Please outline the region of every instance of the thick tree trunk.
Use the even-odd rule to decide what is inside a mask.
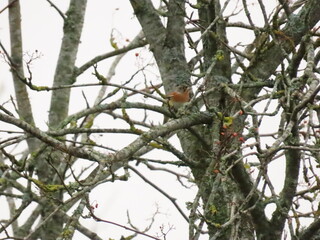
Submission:
[[[54,77],[53,87],[57,87],[65,85],[72,85],[75,81],[75,64],[78,51],[83,24],[85,15],[87,0],[71,0],[69,7],[64,20],[64,33],[62,41],[58,60]],[[72,161],[72,157],[58,151],[57,151],[50,147],[46,147],[41,155],[39,155],[36,160],[36,169],[39,180],[45,184],[62,184],[61,179],[65,179],[66,162]],[[57,129],[61,123],[68,115],[70,96],[70,88],[63,88],[52,92],[51,103],[49,114],[49,129]],[[39,236],[41,239],[52,240],[56,239],[62,233],[63,225],[63,220],[59,214],[54,214],[41,229]],[[43,202],[41,214],[43,221],[51,214],[63,199],[62,192],[59,191],[55,193],[43,193],[47,200]]]

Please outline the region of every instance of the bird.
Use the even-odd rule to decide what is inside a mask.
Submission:
[[[191,87],[185,86],[179,86],[176,91],[171,92],[166,95],[166,96],[169,100],[169,107],[170,105],[172,106],[177,110],[186,103],[190,101],[190,93]]]
[[[190,101],[190,97],[191,87],[187,86],[183,85],[185,86],[181,86],[177,87],[176,91],[171,92],[166,95],[166,97],[168,100],[168,106],[171,113],[175,115],[181,107],[186,103]],[[164,119],[163,124],[165,124],[169,120],[168,116],[164,116]]]

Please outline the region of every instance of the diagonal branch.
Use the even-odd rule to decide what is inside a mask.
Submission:
[[[138,34],[134,40],[127,46],[120,49],[115,50],[111,52],[106,53],[95,57],[84,64],[75,70],[75,75],[78,76],[91,67],[95,64],[101,61],[111,57],[126,53],[127,52],[133,49],[134,49],[145,46],[148,43],[144,40],[143,39],[143,34]]]
[[[319,219],[315,219],[314,222],[309,225],[310,226],[303,230],[302,232],[299,236],[299,239],[303,240],[304,239],[313,239],[313,237],[317,234],[319,234],[320,226],[320,219],[318,218]]]
[[[88,150],[71,146],[67,146],[62,142],[50,136],[44,132],[37,128],[23,121],[2,113],[0,113],[0,121],[6,122],[14,125],[22,129],[47,144],[55,148],[72,156],[78,157],[95,161],[102,162],[106,165],[118,162],[126,162],[133,154],[153,140],[160,136],[163,136],[177,130],[182,129],[196,125],[203,124],[208,124],[212,122],[212,115],[208,113],[198,113],[182,117],[178,119],[169,122],[161,126],[156,127],[148,132],[141,134],[141,136],[126,147],[114,154],[109,155],[106,158],[106,155],[90,150]],[[110,107],[110,104],[104,104],[105,108]],[[88,110],[83,111],[87,112]]]
[[[41,141],[55,148],[56,149],[69,154],[72,156],[78,157],[95,161],[99,161],[97,160],[100,158],[91,152],[80,148],[69,146],[71,147],[68,147],[62,142],[48,135],[44,132],[28,123],[22,120],[17,119],[13,117],[0,113],[0,121],[6,122],[14,125],[22,129],[26,132],[37,138]]]
[[[164,87],[166,92],[176,91],[177,86],[186,85],[191,85],[189,68],[185,57],[184,48],[184,29],[185,25],[184,20],[185,13],[184,12],[184,7],[185,1],[179,0],[170,0],[168,4],[168,20],[167,29],[163,26],[157,12],[152,4],[151,0],[130,0],[131,4],[143,30],[157,63],[160,72]]]
[[[163,195],[172,202],[172,203],[176,208],[182,216],[188,223],[189,219],[177,203],[176,201],[177,199],[173,197],[172,197],[167,193],[145,177],[139,171],[134,168],[130,166],[128,166],[128,168],[137,174],[143,181],[147,183]]]
[[[255,79],[260,79],[265,80],[269,78],[274,72],[279,65],[283,60],[289,53],[294,51],[294,47],[301,41],[302,37],[306,34],[319,22],[320,18],[320,6],[319,1],[315,0],[309,0],[304,6],[297,15],[292,14],[287,23],[285,27],[278,32],[286,38],[284,39],[278,39],[268,44],[268,46],[259,56],[254,58],[255,59],[248,68],[244,76],[251,75]],[[244,92],[244,99],[252,99],[260,92],[261,88],[257,88],[257,89]]]
[[[151,49],[155,54],[156,56],[161,55],[161,47],[163,44],[165,29],[157,13],[157,12],[152,3],[151,0],[130,0],[131,5],[141,25],[147,40],[151,47]]]

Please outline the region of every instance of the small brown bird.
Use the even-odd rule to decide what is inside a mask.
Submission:
[[[185,86],[181,86],[177,88],[177,91],[170,92],[170,93],[165,96],[169,99],[168,104],[170,111],[172,110],[176,111],[186,103],[190,101],[190,95],[191,87]],[[170,119],[166,116],[164,116],[164,120],[163,123],[165,123]]]
[[[178,87],[177,91],[171,92],[168,95],[167,93],[167,97],[169,100],[169,104],[171,104],[176,108],[178,109],[180,107],[185,103],[190,101],[190,92],[191,88],[186,86],[180,86],[182,87]]]

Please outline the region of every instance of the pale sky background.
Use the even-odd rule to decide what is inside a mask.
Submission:
[[[148,185],[142,184],[142,180],[132,173],[129,181],[105,184],[94,189],[90,195],[91,200],[99,204],[96,214],[101,218],[127,226],[126,210],[130,210],[131,222],[142,229],[147,226],[153,213],[158,209],[160,213],[150,234],[160,233],[159,227],[163,224],[167,230],[170,225],[175,227],[167,234],[167,240],[188,239],[188,225],[169,200],[165,198]],[[41,53],[42,57],[32,63],[33,84],[51,86],[60,47],[60,41],[62,37],[62,19],[55,10],[44,0],[20,0],[22,12],[23,43],[24,51],[30,54],[36,50]],[[109,42],[112,28],[120,44],[126,44],[126,39],[132,40],[140,29],[128,0],[89,0],[88,3],[82,39],[77,58],[77,67],[96,56],[113,50]],[[188,216],[185,206],[185,201],[192,201],[197,190],[184,189],[173,176],[157,172],[144,171],[145,176],[155,183],[172,196],[177,198],[177,202]],[[147,47],[129,52],[117,68],[113,82],[119,84],[126,81],[142,66],[153,61]],[[42,130],[46,130],[47,113],[50,102],[50,92],[30,92],[36,123]],[[119,239],[121,235],[127,236],[131,233],[121,228],[104,223],[97,223],[91,219],[81,220],[93,230],[103,234],[104,239],[112,238]],[[4,60],[0,58],[0,105],[8,100],[13,93],[10,73]],[[96,89],[86,88],[81,88],[73,90],[70,113],[76,112],[84,107],[85,102],[81,94],[82,89],[92,105],[95,98]],[[7,10],[0,15],[0,41],[9,50]],[[132,136],[108,135],[110,138],[95,139],[119,148],[132,140]],[[241,41],[248,42],[253,38],[251,33],[247,35],[238,32],[233,27],[229,32],[231,46]],[[280,189],[284,178],[279,172],[284,166],[278,163],[274,171],[269,173],[271,179],[277,179],[276,191]],[[79,78],[78,84],[90,79],[94,82],[92,67]],[[155,81],[158,76],[157,70],[150,68],[146,71],[149,81]],[[111,61],[107,60],[98,64],[100,72],[106,74]],[[55,0],[54,2],[64,13],[67,8],[69,1],[61,0]],[[147,156],[167,158],[171,159],[171,155],[167,154],[162,151],[157,151]],[[250,13],[255,22],[262,20],[261,13],[258,9]],[[4,198],[0,196],[0,211],[3,215]],[[6,5],[8,1],[0,1],[0,10]],[[7,129],[7,125],[0,123],[0,130]],[[267,1],[270,8],[277,1]],[[269,132],[273,125],[271,121],[267,128]],[[74,239],[82,239],[80,235],[75,235]],[[4,138],[6,134],[0,133],[0,139]],[[140,235],[137,239],[148,239]],[[143,77],[138,74],[137,82]],[[134,55],[139,52],[139,57]],[[191,183],[186,183],[191,187]]]

